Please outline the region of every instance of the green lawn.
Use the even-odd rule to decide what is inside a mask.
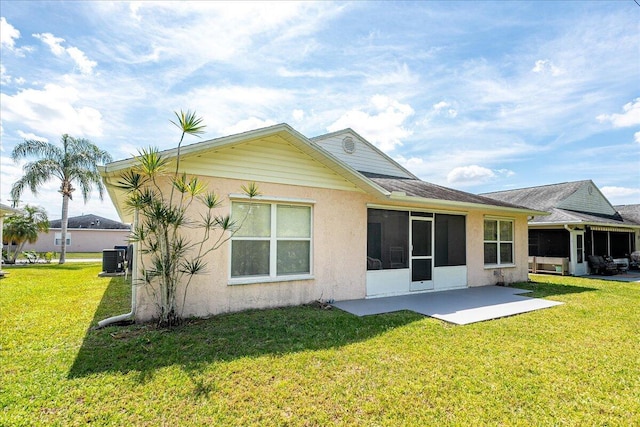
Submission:
[[[311,306],[247,312],[194,321],[174,331],[157,330],[149,326],[137,325],[90,330],[100,319],[128,311],[130,290],[121,278],[98,278],[99,263],[25,267],[11,270],[9,277],[0,281],[0,425],[168,425],[350,425],[427,426],[456,425],[530,425],[621,426],[640,425],[640,284],[532,275],[534,283],[520,285],[535,290],[535,295],[565,302],[561,306],[507,318],[465,326],[454,326],[409,312],[358,318],[335,309],[325,310]]]

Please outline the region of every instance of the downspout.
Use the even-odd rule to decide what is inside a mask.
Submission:
[[[136,282],[138,275],[138,242],[133,242],[133,259],[131,277],[131,311],[127,313],[115,316],[99,321],[97,328],[102,328],[115,323],[131,320],[135,318],[137,298],[137,289]],[[138,211],[136,208],[134,215],[133,229],[135,230],[138,225]]]

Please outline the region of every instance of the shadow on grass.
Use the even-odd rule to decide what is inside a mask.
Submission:
[[[267,355],[279,355],[303,351],[334,348],[369,339],[392,329],[425,318],[421,315],[406,311],[362,318],[334,309],[327,310],[313,304],[304,306],[263,310],[255,310],[216,316],[209,319],[194,319],[171,331],[158,329],[151,325],[133,325],[107,328],[99,330],[88,330],[75,361],[68,374],[68,378],[76,378],[104,372],[137,372],[141,383],[151,378],[156,370],[167,366],[178,365],[190,372],[196,372],[212,362],[223,362],[245,357],[257,357]],[[95,326],[99,320],[128,311],[128,299],[131,293],[126,291],[127,283],[121,278],[113,278],[109,285],[96,312],[91,326]]]
[[[512,285],[517,288],[532,290],[532,292],[524,295],[528,297],[542,298],[550,296],[559,295],[574,294],[593,291],[597,291],[599,289],[590,287],[571,285],[548,282],[540,282],[532,281],[534,282],[520,283],[516,283]]]

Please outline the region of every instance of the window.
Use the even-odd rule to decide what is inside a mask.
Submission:
[[[577,263],[581,264],[583,263],[584,255],[584,248],[583,235],[579,234],[575,237],[577,237]]]
[[[311,206],[260,203],[232,202],[232,217],[241,226],[231,240],[231,278],[262,277],[275,278],[285,276],[307,275],[311,273]]]
[[[513,264],[513,220],[491,219],[485,219],[484,224],[484,265],[496,265]]]
[[[62,242],[62,237],[61,232],[57,232],[55,233],[54,244],[56,246],[61,246]],[[69,246],[71,243],[71,233],[67,232],[66,235],[66,246]]]

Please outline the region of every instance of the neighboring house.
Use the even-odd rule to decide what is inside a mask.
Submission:
[[[632,252],[640,248],[640,205],[633,205],[614,207],[591,180],[579,181],[489,193],[482,195],[499,201],[521,205],[532,209],[551,212],[549,216],[535,216],[529,220],[529,256],[564,257],[569,258],[569,273],[575,275],[585,275],[589,273],[587,259],[588,255],[608,255],[614,258],[628,258]]]
[[[95,215],[89,214],[68,218],[67,235],[67,252],[100,252],[104,249],[112,249],[116,246],[127,246],[130,233],[130,225]],[[38,240],[32,244],[26,243],[24,249],[26,251],[33,250],[39,252],[59,252],[61,245],[61,219],[50,221],[49,231],[38,233]]]
[[[3,228],[3,224],[5,216],[9,216],[16,213],[21,212],[17,209],[15,209],[8,206],[0,203],[0,252],[4,249],[3,244],[3,234],[2,236]],[[4,273],[2,270],[2,264],[3,258],[0,254],[0,277],[4,277]]]
[[[208,274],[197,276],[190,284],[183,316],[203,316],[252,308],[262,308],[301,304],[316,300],[345,300],[417,293],[523,281],[527,281],[527,217],[542,212],[423,182],[350,129],[309,139],[284,123],[274,126],[181,147],[181,171],[199,176],[204,183],[227,201],[219,212],[240,215],[249,208],[249,200],[238,191],[247,182],[257,182],[261,195],[252,201],[251,213],[241,229],[225,246],[210,255]],[[126,206],[126,195],[116,185],[120,176],[136,165],[134,158],[107,164],[101,172],[111,198],[124,222],[134,219]],[[150,292],[137,292],[136,319],[147,320],[154,316],[156,306]],[[176,149],[162,152],[175,165]]]

